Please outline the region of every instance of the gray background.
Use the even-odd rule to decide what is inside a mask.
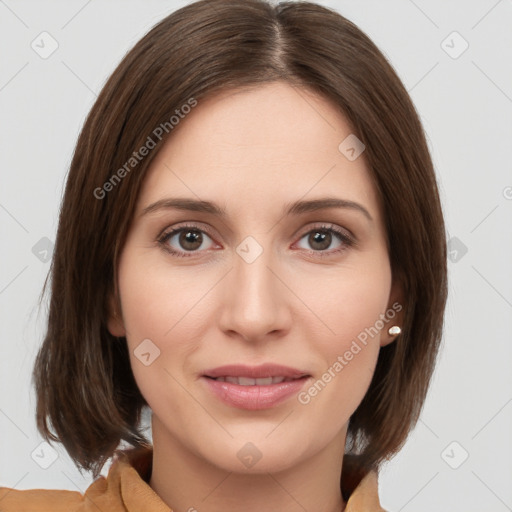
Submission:
[[[401,452],[383,467],[379,480],[382,505],[391,511],[512,511],[512,371],[512,345],[510,336],[512,320],[512,170],[512,0],[451,1],[402,0],[328,1],[318,2],[338,10],[365,31],[384,52],[409,90],[423,121],[438,174],[450,242],[450,290],[444,344],[432,386],[421,419]],[[42,335],[46,310],[37,311],[37,300],[48,269],[65,177],[79,130],[102,85],[124,55],[150,27],[187,1],[28,1],[0,0],[0,156],[1,160],[0,217],[1,228],[0,303],[1,348],[0,367],[0,485],[19,488],[55,488],[85,491],[92,479],[82,477],[60,445],[42,445],[34,423],[35,401],[29,378]],[[46,60],[39,53],[51,49],[52,40],[42,32],[47,31],[59,46]]]

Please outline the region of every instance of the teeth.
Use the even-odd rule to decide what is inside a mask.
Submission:
[[[285,381],[289,381],[294,380],[280,376],[261,378],[237,377],[229,376],[224,377],[219,377],[214,380],[222,382],[226,382],[240,385],[249,386],[260,385],[258,386],[269,385],[279,383]]]

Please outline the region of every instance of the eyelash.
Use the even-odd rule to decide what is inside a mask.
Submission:
[[[355,239],[339,229],[333,226],[321,225],[323,226],[315,227],[304,233],[300,238],[300,240],[312,232],[323,232],[334,233],[344,245],[337,249],[331,251],[313,250],[307,251],[311,254],[314,254],[315,257],[323,258],[337,254],[345,250],[349,247],[356,245]],[[194,254],[202,251],[189,251],[188,254],[186,252],[176,251],[169,246],[168,241],[174,235],[183,231],[192,230],[207,234],[211,238],[213,239],[213,235],[206,229],[193,224],[186,224],[162,233],[157,239],[158,244],[162,246],[163,250],[169,253],[173,256],[180,257],[194,257]]]

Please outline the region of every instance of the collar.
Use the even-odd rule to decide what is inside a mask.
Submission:
[[[94,502],[99,498],[101,494],[110,493],[114,494],[123,505],[126,512],[173,512],[153,490],[149,485],[152,469],[153,448],[149,446],[142,447],[116,452],[106,480],[102,477],[86,491],[86,496]],[[370,471],[362,477],[350,493],[350,488],[343,489],[343,495],[348,494],[348,499],[345,512],[386,512],[380,505],[378,494],[378,480],[376,471]],[[354,483],[358,479],[345,477],[345,481]]]

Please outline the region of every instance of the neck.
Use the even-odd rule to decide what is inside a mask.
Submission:
[[[346,429],[321,451],[308,458],[304,458],[291,467],[281,468],[273,472],[271,469],[258,472],[243,473],[220,467],[182,444],[168,432],[163,424],[153,415],[153,461],[151,477],[149,485],[172,510],[183,512],[224,512],[228,510],[244,510],[244,512],[261,512],[269,509],[284,512],[302,512],[306,510],[314,510],[318,512],[340,512],[345,510],[345,505],[340,488],[340,478],[345,441]]]

